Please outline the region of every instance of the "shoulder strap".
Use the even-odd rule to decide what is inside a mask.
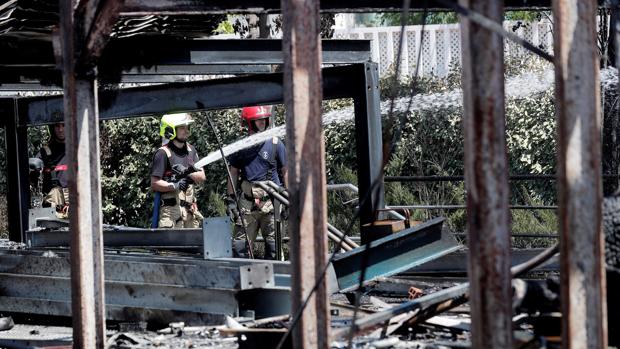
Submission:
[[[275,135],[272,139],[271,152],[269,160],[269,168],[266,174],[266,176],[264,180],[272,180],[274,170],[276,169],[276,161],[275,161],[277,150],[277,146],[279,139]]]
[[[172,156],[172,153],[170,149],[165,145],[161,147],[160,146],[159,150],[163,150],[167,157],[166,170],[164,174],[164,177],[169,176],[165,173],[167,173],[170,171],[171,165],[170,160]]]
[[[44,144],[43,149],[45,152],[47,156],[51,156],[52,154],[52,152],[49,146]]]
[[[190,162],[194,161],[194,157],[197,153],[196,148],[188,143],[186,143],[187,150],[188,152],[189,160]]]
[[[163,146],[159,148],[159,149],[164,151],[166,154],[168,159],[170,159],[172,156],[171,150],[166,146]]]

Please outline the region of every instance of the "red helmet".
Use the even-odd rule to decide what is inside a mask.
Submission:
[[[267,119],[266,129],[269,125],[269,120],[271,116],[272,112],[272,106],[253,106],[251,107],[244,107],[241,114],[242,120],[242,124],[248,126],[249,132],[251,134],[259,131],[254,122],[254,121],[262,119]]]

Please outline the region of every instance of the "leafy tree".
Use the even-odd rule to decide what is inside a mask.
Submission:
[[[458,15],[454,12],[445,11],[447,12],[428,12],[424,21],[424,12],[413,12],[408,15],[407,20],[407,25],[420,25],[424,23],[429,24],[452,24],[458,22]],[[540,21],[541,19],[550,17],[550,13],[545,11],[506,11],[504,19],[510,21],[520,21],[529,22]],[[391,13],[382,13],[377,15],[375,19],[375,25],[390,26],[401,26],[401,14],[397,12]]]
[[[551,17],[551,13],[548,11],[506,11],[504,18],[504,20],[511,21],[517,21],[536,22],[544,19],[548,19]]]
[[[424,23],[429,24],[449,24],[458,22],[458,18],[456,12],[427,12],[426,19],[424,22],[424,12],[413,12],[408,15],[407,20],[407,25],[420,25]],[[392,13],[380,13],[375,20],[377,25],[388,26],[401,26],[401,13],[394,12]]]

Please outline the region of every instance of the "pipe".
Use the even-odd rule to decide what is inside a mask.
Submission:
[[[349,237],[335,227],[329,223],[327,223],[328,230],[330,231],[340,239],[343,239],[343,243],[349,244],[348,245],[353,248],[357,248],[361,246],[355,242]]]
[[[289,206],[289,202],[287,198],[284,197],[284,195],[288,196],[287,190],[278,190],[283,187],[280,187],[271,181],[267,181],[263,182],[256,182],[255,184],[286,206]],[[337,243],[344,237],[342,245],[343,248],[348,251],[353,249],[359,247],[359,245],[346,236],[335,227],[328,223],[327,225],[328,229],[328,237],[333,241]]]
[[[355,185],[354,185],[350,183],[344,183],[342,184],[328,184],[327,186],[327,190],[330,191],[350,190],[358,194],[359,190]],[[388,211],[388,215],[389,214],[395,219],[402,220],[406,220],[406,218],[402,215],[396,211]],[[390,209],[394,207],[387,206],[386,204],[385,208]]]
[[[328,238],[334,242],[337,243],[340,241],[340,238],[334,234],[328,229],[327,232]],[[344,249],[346,251],[351,251],[353,248],[347,244],[343,242],[340,246],[340,248]]]

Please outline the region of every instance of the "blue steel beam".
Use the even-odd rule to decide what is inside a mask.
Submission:
[[[349,291],[358,288],[364,254],[368,253],[368,260],[363,285],[376,278],[394,275],[453,252],[461,248],[461,247],[450,233],[442,231],[442,225],[446,218],[440,217],[372,242],[348,252],[341,254],[334,259],[333,264],[340,292]]]

